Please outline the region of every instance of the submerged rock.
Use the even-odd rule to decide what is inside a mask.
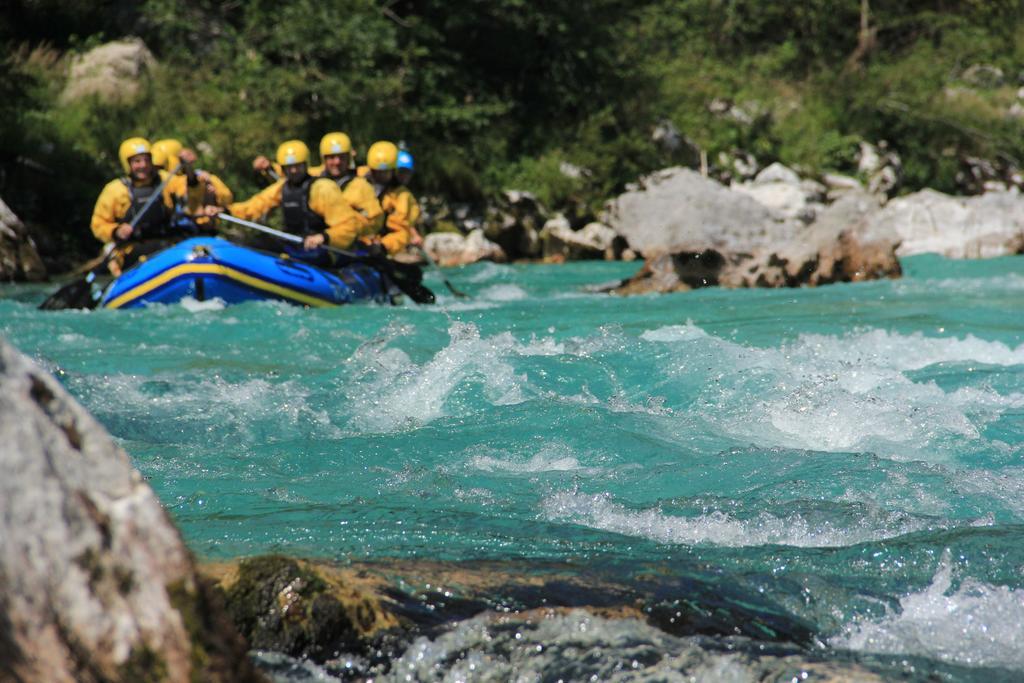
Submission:
[[[770,648],[738,637],[718,645],[700,638],[673,636],[632,617],[608,619],[584,610],[541,609],[517,614],[487,613],[461,623],[434,638],[419,637],[388,671],[373,678],[380,681],[523,680],[552,681],[774,681],[793,680],[878,682],[884,678],[858,664],[821,662],[795,648]]]
[[[209,583],[199,577],[181,538],[154,493],[105,431],[54,379],[0,339],[0,495],[0,679],[22,681],[262,681],[245,657],[245,644],[234,630]]]
[[[47,271],[37,251],[35,243],[28,234],[24,225],[8,206],[0,199],[0,281],[41,281],[46,279]]]
[[[281,605],[298,604],[304,614],[311,603],[295,603],[287,587],[299,579],[311,583],[331,583],[382,597],[367,611],[383,615],[372,628],[355,628],[364,640],[350,642],[338,656],[317,659],[318,665],[260,653],[260,663],[275,671],[304,671],[304,675],[379,680],[505,680],[526,675],[539,680],[675,680],[690,677],[719,679],[727,675],[739,680],[881,680],[875,672],[854,662],[824,662],[810,625],[771,603],[765,596],[740,586],[645,573],[622,581],[576,568],[547,565],[534,573],[513,562],[447,563],[408,560],[335,567],[326,562],[294,563],[281,557],[245,560],[267,568],[250,574],[246,591],[228,590],[229,595],[252,594],[273,616],[257,628],[275,627],[289,645]]]

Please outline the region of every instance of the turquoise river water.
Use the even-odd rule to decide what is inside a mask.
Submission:
[[[309,310],[268,302],[227,308],[207,302],[131,311],[45,312],[34,309],[47,288],[0,286],[0,333],[52,372],[117,438],[169,508],[193,551],[206,559],[274,552],[347,560],[415,559],[507,562],[525,569],[552,562],[625,576],[636,570],[703,576],[762,597],[813,626],[820,652],[847,660],[883,662],[904,677],[992,680],[1024,678],[1024,348],[1024,256],[962,263],[923,255],[906,260],[904,279],[793,290],[704,290],[673,295],[620,298],[585,292],[585,286],[632,274],[637,264],[477,265],[447,272],[471,300],[440,296],[440,306],[362,307]],[[412,678],[435,678],[447,640],[419,643],[419,661],[435,662]],[[642,677],[643,664],[632,663],[639,680],[672,680],[668,657]],[[609,630],[605,648],[614,648],[614,623],[591,625]]]

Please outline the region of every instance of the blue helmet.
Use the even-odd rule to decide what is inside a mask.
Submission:
[[[407,150],[402,150],[398,152],[397,163],[397,169],[403,169],[414,170],[414,160],[412,155]]]

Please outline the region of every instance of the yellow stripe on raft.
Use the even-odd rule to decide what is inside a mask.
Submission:
[[[198,264],[190,263],[174,267],[120,295],[106,304],[106,308],[118,308],[139,298],[153,290],[182,275],[219,275],[242,283],[254,288],[310,306],[322,307],[338,305],[333,302],[319,298],[263,280],[221,264]]]

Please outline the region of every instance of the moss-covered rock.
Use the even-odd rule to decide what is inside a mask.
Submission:
[[[398,625],[398,619],[383,608],[379,599],[370,591],[353,583],[351,574],[324,564],[315,564],[280,556],[263,556],[241,560],[235,565],[212,565],[206,571],[218,578],[225,595],[229,612],[238,628],[253,648],[272,650],[321,662],[340,652],[357,652],[365,649],[366,638],[375,633]]]

